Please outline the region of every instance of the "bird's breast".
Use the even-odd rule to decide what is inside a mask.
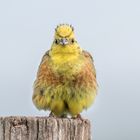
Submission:
[[[50,64],[54,72],[58,74],[63,75],[67,77],[72,76],[70,75],[74,75],[80,71],[84,64],[83,61],[82,57],[77,54],[66,54],[60,55],[58,54],[56,55],[51,58],[51,62]]]

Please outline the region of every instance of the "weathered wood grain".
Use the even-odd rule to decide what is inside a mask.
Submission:
[[[44,117],[24,117],[12,116],[10,117],[0,117],[0,140],[91,140],[90,127],[90,122],[87,120],[74,119],[64,118]]]

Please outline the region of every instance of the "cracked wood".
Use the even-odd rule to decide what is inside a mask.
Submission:
[[[23,117],[13,116],[11,117],[0,117],[0,140],[91,140],[90,131],[90,122],[87,120],[74,119],[64,118],[43,117]]]

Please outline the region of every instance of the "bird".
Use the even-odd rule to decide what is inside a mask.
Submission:
[[[72,25],[66,24],[59,24],[55,29],[54,39],[51,46],[49,50],[45,52],[39,66],[36,78],[34,82],[32,100],[37,109],[46,111],[50,111],[50,116],[61,117],[67,117],[68,115],[74,118],[81,118],[80,113],[88,108],[92,105],[95,100],[97,93],[97,89],[98,85],[97,83],[96,72],[93,58],[90,53],[82,49],[76,40],[74,28]]]

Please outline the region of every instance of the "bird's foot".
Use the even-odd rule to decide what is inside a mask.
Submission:
[[[80,119],[81,121],[85,121],[84,120],[79,113],[77,116],[72,117],[72,119]]]
[[[77,119],[79,119],[83,121],[84,120],[79,113],[77,116]]]
[[[67,118],[67,114],[63,114],[59,117],[63,118]]]
[[[50,112],[49,117],[55,117],[55,116],[53,112]]]

